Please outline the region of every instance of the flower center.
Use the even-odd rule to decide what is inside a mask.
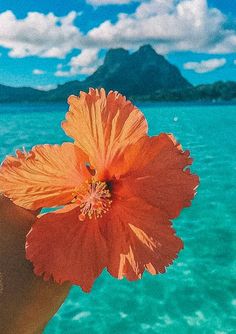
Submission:
[[[97,181],[93,181],[89,182],[87,181],[77,190],[73,194],[74,197],[73,202],[79,204],[81,213],[80,212],[79,219],[80,221],[84,221],[87,215],[91,219],[94,217],[99,218],[108,211],[110,207],[112,202],[111,198],[111,194],[107,186],[106,182]]]

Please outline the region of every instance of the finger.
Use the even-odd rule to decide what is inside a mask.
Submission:
[[[18,222],[25,225],[31,226],[35,220],[35,217],[40,213],[41,209],[35,210],[36,211],[27,210],[14,204],[10,199],[1,194],[0,195],[0,223],[12,223],[10,222],[18,223]]]
[[[51,281],[45,282],[40,278],[35,276],[31,263],[25,259],[25,237],[32,225],[36,216],[40,210],[34,212],[27,210],[15,205],[12,201],[0,194],[0,267],[2,286],[0,297],[0,333],[38,333],[58,309],[64,300],[70,288],[70,284],[58,285]],[[17,327],[19,332],[14,332]]]

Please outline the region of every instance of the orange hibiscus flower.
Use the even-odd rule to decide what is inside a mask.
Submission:
[[[26,258],[33,262],[35,274],[43,276],[46,280],[52,277],[59,283],[70,281],[81,286],[84,291],[89,291],[94,281],[105,267],[113,277],[135,280],[140,279],[145,269],[152,274],[163,273],[183,247],[182,241],[176,236],[170,220],[178,216],[182,208],[188,206],[195,193],[199,180],[196,175],[192,175],[187,167],[192,163],[188,150],[184,152],[172,135],[164,134],[152,137],[147,136],[147,123],[142,113],[121,95],[116,92],[110,92],[107,96],[103,89],[99,90],[90,89],[88,94],[82,92],[79,97],[73,96],[69,97],[70,108],[62,125],[67,135],[74,139],[74,143],[64,143],[60,145],[40,145],[33,148],[29,153],[17,151],[15,157],[7,157],[0,169],[0,190],[16,204],[27,209],[35,210],[44,207],[65,206],[56,211],[39,216],[28,235],[26,242]]]

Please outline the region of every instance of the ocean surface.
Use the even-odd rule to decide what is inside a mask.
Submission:
[[[148,120],[151,136],[164,131],[173,133],[185,149],[190,149],[194,162],[192,170],[200,176],[201,182],[197,195],[191,207],[184,210],[178,219],[174,220],[174,225],[179,236],[184,240],[185,248],[174,263],[164,275],[152,276],[146,273],[141,281],[129,283],[125,280],[119,281],[111,277],[105,271],[96,282],[91,293],[85,294],[77,287],[73,287],[66,301],[45,329],[44,334],[111,334],[151,334],[155,333],[166,334],[221,334],[236,333],[236,179],[236,106],[216,105],[151,105],[139,105]],[[16,148],[31,148],[34,144],[47,143],[60,143],[67,139],[59,126],[68,105],[60,104],[25,105],[11,104],[9,105],[0,105],[0,161],[7,154],[13,153]]]

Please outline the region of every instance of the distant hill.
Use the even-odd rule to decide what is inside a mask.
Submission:
[[[208,101],[215,102],[228,101],[232,101],[236,102],[236,82],[232,81],[228,81],[224,82],[218,81],[212,84],[203,84],[180,90],[176,89],[170,90],[163,90],[157,91],[153,94],[145,96],[140,97],[140,100],[145,101],[163,101],[167,102],[170,101],[174,102],[187,101]]]
[[[0,84],[0,101],[1,103],[8,102],[35,102],[40,101],[43,99],[44,93],[43,91],[39,91],[39,90],[28,87],[11,87],[3,85]]]
[[[236,100],[236,82],[218,82],[213,84],[194,86],[183,77],[177,67],[171,64],[162,56],[156,53],[154,49],[149,45],[144,45],[135,52],[131,54],[126,50],[122,48],[108,50],[103,63],[94,73],[81,82],[77,80],[68,82],[56,88],[46,92],[27,87],[16,88],[0,85],[0,103],[9,102],[55,102],[66,101],[67,97],[72,94],[78,95],[81,90],[87,91],[89,87],[99,88],[104,87],[107,91],[112,90],[116,90],[130,98],[135,100],[148,101],[152,100],[157,101],[177,101],[222,100]]]
[[[114,89],[128,96],[133,95],[137,96],[149,94],[161,89],[178,89],[189,88],[192,86],[181,74],[177,67],[171,64],[162,56],[156,53],[154,49],[149,45],[141,46],[140,49],[132,54],[129,54],[127,50],[121,49],[112,49],[107,52],[103,65],[98,68],[96,72],[85,80],[87,85],[98,87],[102,85],[106,90]]]
[[[111,90],[116,90],[128,97],[131,96],[143,96],[154,93],[158,90],[167,89],[181,89],[193,87],[181,74],[177,67],[171,64],[162,56],[156,53],[154,49],[149,45],[142,46],[138,51],[131,54],[126,50],[121,48],[115,49],[110,49],[105,56],[104,63],[90,76],[83,81],[72,81],[59,86],[45,95],[48,101],[55,101],[64,100],[71,94],[78,94],[80,90],[88,90],[89,87],[104,88],[108,91]]]

